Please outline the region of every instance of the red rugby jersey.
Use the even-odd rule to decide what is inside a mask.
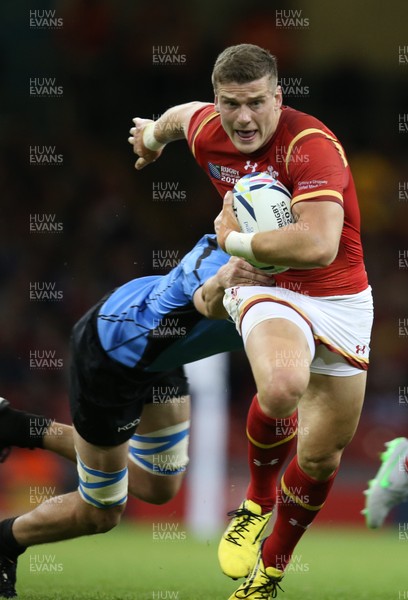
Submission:
[[[332,132],[316,118],[288,107],[283,107],[277,129],[268,143],[253,154],[244,154],[236,149],[222,127],[219,115],[212,104],[198,110],[192,117],[188,133],[188,142],[191,150],[198,163],[206,172],[222,197],[242,176],[252,172],[268,172],[284,184],[292,194],[292,206],[299,201],[333,201],[344,207],[344,223],[337,257],[329,266],[305,270],[291,269],[275,277],[279,285],[313,296],[328,296],[354,294],[367,288],[368,282],[363,260],[363,254],[360,237],[360,216],[356,192],[352,176],[343,148]]]

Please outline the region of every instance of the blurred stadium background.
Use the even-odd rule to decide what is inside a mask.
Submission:
[[[2,284],[0,295],[0,391],[18,407],[46,414],[48,418],[69,422],[64,369],[71,325],[105,292],[131,278],[165,271],[154,257],[179,260],[205,231],[213,231],[213,219],[221,206],[219,197],[182,142],[167,149],[159,163],[137,174],[133,169],[134,157],[126,140],[133,116],[156,118],[168,107],[188,100],[212,100],[210,75],[215,57],[227,45],[248,41],[268,48],[278,56],[286,103],[320,118],[340,137],[351,163],[361,203],[363,239],[368,271],[375,298],[375,321],[366,402],[360,428],[346,454],[336,486],[318,522],[361,525],[362,492],[367,479],[375,472],[384,441],[408,432],[408,240],[407,235],[408,187],[408,62],[407,5],[405,0],[391,0],[386,7],[376,2],[323,3],[318,0],[189,1],[144,3],[133,0],[64,0],[56,1],[2,0],[0,55],[0,154],[0,267]],[[224,511],[240,503],[247,479],[244,430],[246,410],[255,388],[243,352],[217,368],[227,369],[228,429],[221,435],[227,452],[214,459],[223,475]],[[57,493],[72,488],[76,480],[74,467],[38,451],[15,451],[1,469],[0,511],[6,516],[33,507],[35,490],[55,485]],[[152,507],[130,500],[127,515],[139,521],[192,519],[194,468],[178,498],[165,507]],[[57,368],[30,369],[30,357],[47,352],[57,361]],[[32,293],[48,283],[56,298],[34,301]],[[55,27],[33,25],[47,14],[59,20]],[[43,152],[57,164],[41,165],[29,163]],[[394,521],[408,521],[407,505],[394,513]],[[210,415],[206,424],[210,440],[216,417]],[[45,84],[50,90],[36,96],[33,87]],[[285,18],[298,19],[298,25],[281,26]],[[44,224],[44,219],[55,224],[54,234]],[[192,447],[193,466],[201,458]]]

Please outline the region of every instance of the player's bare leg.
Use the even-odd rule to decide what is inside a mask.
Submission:
[[[277,576],[279,572],[283,573],[291,557],[297,543],[321,509],[332,485],[344,449],[353,436],[359,420],[364,396],[366,375],[362,373],[354,376],[340,377],[323,376],[312,374],[308,388],[299,403],[298,455],[290,462],[283,475],[277,501],[277,518],[271,535],[265,540],[250,578],[254,579],[254,583],[248,584],[249,578],[239,589],[244,594],[254,586],[254,595],[261,598],[260,591],[275,593],[280,580]],[[247,595],[231,595],[231,599]]]
[[[309,382],[311,355],[306,338],[302,331],[297,325],[286,319],[274,318],[260,322],[250,333],[245,347],[257,388],[259,406],[267,417],[283,419],[292,415],[296,409],[302,396],[306,390]]]
[[[298,409],[299,420],[297,456],[299,464],[306,474],[317,480],[324,480],[331,476],[339,466],[343,450],[351,441],[357,428],[360,417],[364,399],[366,383],[366,372],[346,377],[336,377],[311,374],[309,386],[301,400]]]
[[[143,501],[155,504],[162,504],[173,498],[179,490],[185,474],[188,460],[188,437],[190,413],[190,396],[182,396],[169,399],[166,403],[146,404],[143,409],[142,418],[135,435],[130,441],[130,452],[133,452],[133,460],[137,451],[135,447],[137,438],[139,447],[144,446],[142,439],[152,439],[153,434],[157,442],[157,449],[149,457],[149,464],[144,468],[130,458],[128,465],[129,471],[129,494]],[[165,447],[170,446],[169,441],[172,430],[181,432],[183,439],[177,444],[176,439],[174,446],[179,449],[171,454],[171,447],[160,451],[160,446],[164,445],[162,440],[165,440]],[[176,432],[175,437],[180,436]]]
[[[125,504],[112,507],[97,508],[82,499],[77,491],[72,493],[49,499],[30,512],[17,518],[13,526],[13,531],[17,542],[23,546],[27,546],[96,533],[106,532],[117,524],[124,509]],[[91,469],[107,473],[122,471],[127,465],[127,443],[112,447],[100,447],[91,445],[79,436],[74,427],[74,442],[79,456],[84,464]]]
[[[10,414],[2,429],[10,429],[10,436],[6,442],[15,445],[24,444],[23,447],[40,447],[76,463],[76,456],[73,437],[73,427],[65,424],[53,421],[42,416],[31,415],[8,408]],[[163,476],[163,470],[145,469],[130,459],[128,465],[129,475],[129,494],[143,501],[155,504],[162,504],[174,497],[180,488],[186,469]],[[165,403],[146,404],[143,409],[141,422],[137,430],[137,435],[149,437],[149,435],[167,428],[185,424],[187,428],[190,415],[190,396],[182,396],[168,399]],[[151,455],[151,463],[160,467],[160,463],[169,462],[166,452]],[[15,432],[20,423],[25,427],[27,440],[14,440]],[[36,436],[30,436],[30,430]],[[0,425],[2,417],[0,412]]]
[[[106,532],[116,526],[119,522],[126,503],[127,491],[127,443],[112,447],[99,447],[88,444],[74,429],[74,441],[78,456],[78,469],[80,476],[80,487],[78,491],[49,499],[33,510],[14,519],[6,519],[0,523],[0,596],[15,597],[15,573],[17,558],[28,546],[75,538],[80,536]]]
[[[296,422],[296,409],[300,399],[308,385],[311,353],[307,339],[301,328],[288,319],[274,318],[258,323],[250,332],[246,341],[246,351],[255,380],[258,392],[249,411],[258,414],[263,422],[267,422],[270,438],[254,439],[248,423],[248,435],[249,443],[268,451],[274,448],[280,457],[277,461],[275,477],[282,466],[283,459],[282,448],[288,443],[288,451],[297,428],[289,427],[289,434],[279,432],[283,427],[284,421]],[[260,545],[259,524],[264,530],[264,526],[254,514],[249,522],[242,522],[246,517],[242,509],[253,508],[247,501],[240,508],[220,542],[219,557],[222,570],[231,577],[236,578],[247,575],[254,565]],[[274,588],[282,576],[282,572],[273,564],[262,565],[262,572],[267,572],[266,583]],[[260,468],[257,475],[251,474],[251,486],[255,479],[261,480],[271,476],[270,467],[274,460],[268,461],[264,464],[260,461],[256,461]],[[260,501],[270,509],[271,498],[265,495]],[[254,488],[261,492],[260,486]],[[257,576],[256,585],[260,583]]]
[[[43,438],[43,449],[54,453],[73,462],[76,462],[76,455],[74,441],[74,430],[73,426],[57,422],[55,422],[45,430]]]
[[[165,451],[161,457],[159,452],[151,456],[153,468],[149,470],[143,468],[130,459],[128,463],[129,479],[129,494],[138,499],[155,504],[163,504],[175,496],[180,488],[186,470],[172,474],[164,475],[159,468],[155,472],[154,467],[169,462]],[[190,400],[189,396],[170,398],[164,403],[158,403],[146,404],[143,409],[141,421],[137,429],[137,435],[148,437],[156,432],[188,422],[190,417]],[[53,423],[45,432],[43,440],[43,448],[76,462],[76,457],[72,433],[73,427],[58,423]]]
[[[284,570],[291,558],[294,549],[299,540],[322,508],[333,483],[344,449],[353,437],[358,424],[364,398],[366,374],[362,373],[346,377],[337,377],[311,374],[309,385],[298,406],[299,423],[298,432],[298,449],[297,454],[286,469],[282,477],[277,504],[277,517],[272,534],[266,541],[263,548],[264,557]]]
[[[272,534],[265,540],[257,563],[251,575],[254,579],[257,590],[264,586],[266,591],[275,592],[273,581],[275,575],[275,584],[279,582],[278,574],[283,572],[289,562],[296,544],[321,509],[329,492],[339,465],[343,450],[352,438],[358,423],[364,397],[366,377],[365,372],[351,377],[332,377],[312,374],[307,389],[301,398],[298,407],[299,423],[298,438],[298,454],[288,466],[283,475],[277,499],[277,517]],[[248,592],[248,581],[241,588]]]

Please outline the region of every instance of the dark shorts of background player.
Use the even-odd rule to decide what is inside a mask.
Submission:
[[[144,404],[154,401],[160,403],[161,395],[156,392],[176,388],[180,397],[188,394],[188,384],[182,367],[171,371],[153,373],[146,373],[136,368],[131,368],[111,359],[102,348],[97,331],[96,321],[99,310],[106,297],[84,315],[74,326],[71,337],[71,357],[69,390],[70,408],[74,425],[79,434],[89,443],[100,446],[116,446],[130,439],[139,423]],[[164,401],[169,398],[163,397]]]

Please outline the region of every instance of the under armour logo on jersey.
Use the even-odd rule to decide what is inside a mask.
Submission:
[[[356,345],[356,354],[364,354],[366,350],[366,345],[362,346],[358,345]]]
[[[244,168],[246,170],[252,169],[251,170],[252,173],[256,172],[256,168],[258,167],[258,163],[250,163],[252,162],[248,160],[245,165]]]

